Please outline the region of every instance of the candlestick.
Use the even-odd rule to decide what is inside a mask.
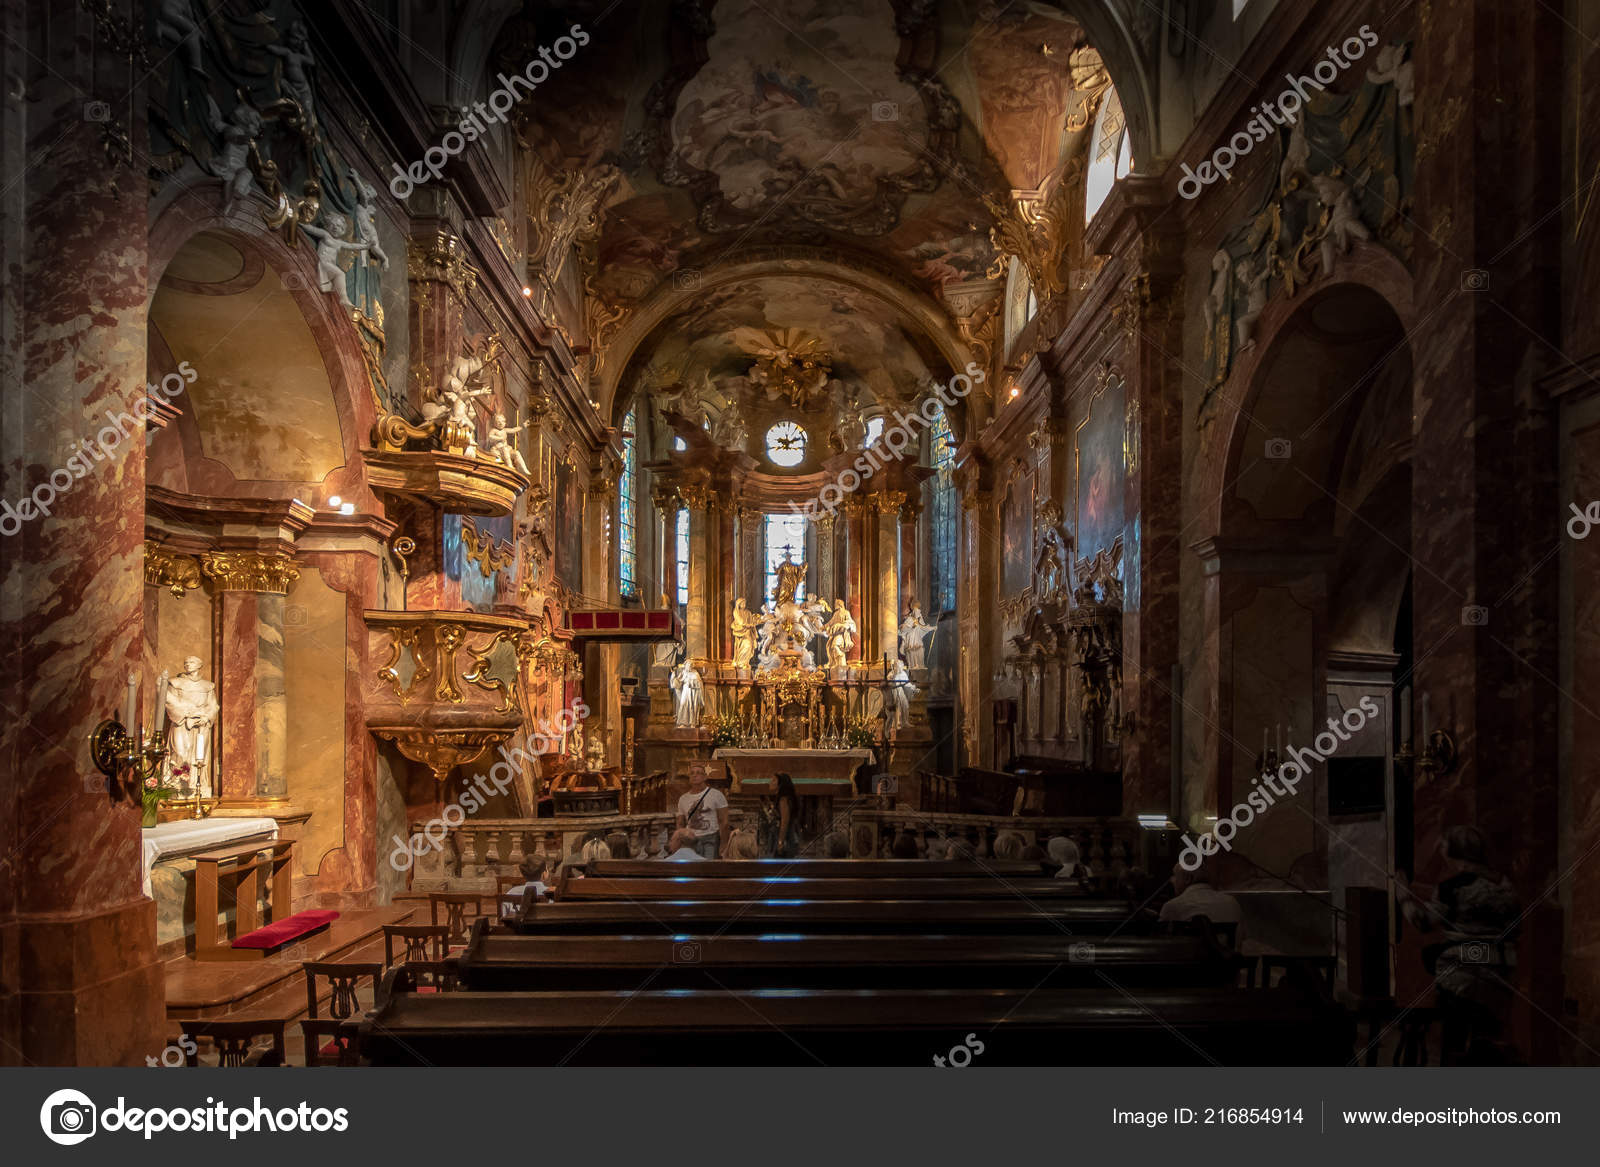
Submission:
[[[139,677],[138,672],[130,672],[127,681],[123,713],[124,729],[131,735],[136,733],[138,709],[137,709]]]

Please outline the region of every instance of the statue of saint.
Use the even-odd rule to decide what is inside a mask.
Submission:
[[[828,668],[841,670],[847,667],[847,659],[856,642],[857,625],[843,598],[835,600],[833,615],[825,626]]]
[[[807,567],[805,563],[794,564],[789,548],[785,548],[783,561],[776,566],[775,573],[776,577],[774,601],[777,606],[795,602],[797,590],[804,581]]]
[[[904,662],[897,662],[888,680],[893,686],[888,705],[885,710],[886,730],[890,732],[908,727],[911,703],[919,691],[918,687],[911,683]]]
[[[675,725],[684,728],[697,728],[701,722],[704,706],[703,680],[691,659],[687,659],[673,670],[669,684],[674,695]]]
[[[925,651],[928,637],[936,630],[924,620],[920,605],[913,604],[901,625],[899,631],[899,648],[908,669],[921,669],[925,667]]]
[[[210,735],[219,711],[214,683],[200,677],[202,659],[196,656],[185,657],[182,673],[168,679],[164,673],[157,683],[165,688],[164,708],[168,731],[168,776],[175,787],[182,795],[208,797],[212,794],[206,763],[209,756]]]
[[[730,629],[734,645],[733,662],[736,669],[749,670],[757,648],[757,633],[762,621],[748,610],[746,599],[738,598],[735,603],[730,623]]]

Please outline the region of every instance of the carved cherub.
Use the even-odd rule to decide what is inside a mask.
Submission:
[[[1367,80],[1376,86],[1392,82],[1395,86],[1399,107],[1412,106],[1414,98],[1414,65],[1406,56],[1405,46],[1398,44],[1389,44],[1378,50],[1374,66],[1367,72]]]
[[[1353,240],[1370,240],[1371,232],[1362,221],[1351,186],[1336,174],[1313,176],[1311,183],[1319,201],[1329,210],[1330,220],[1328,230],[1321,243],[1321,257],[1324,275],[1331,273],[1338,254],[1348,252]]]
[[[520,426],[508,427],[505,416],[501,411],[494,414],[494,424],[488,431],[490,455],[508,467],[517,470],[524,475],[529,475],[529,470],[525,460],[514,444],[513,440],[519,431],[531,425],[531,421],[522,423]]]
[[[339,262],[342,251],[366,252],[366,244],[341,238],[349,228],[348,220],[340,213],[324,211],[322,218],[326,228],[302,223],[301,230],[316,242],[319,284],[322,291],[335,293],[345,308],[356,308],[349,296],[344,271]]]
[[[267,52],[282,60],[282,77],[279,88],[281,94],[292,100],[299,106],[306,126],[314,125],[316,120],[313,91],[308,72],[316,63],[309,49],[309,33],[303,21],[297,20],[290,25],[283,44],[269,44],[265,46]]]
[[[383,270],[388,270],[389,260],[381,245],[375,223],[377,190],[365,181],[353,165],[346,172],[357,190],[357,200],[354,212],[357,236],[369,254],[380,262]]]
[[[263,128],[263,121],[259,112],[243,102],[235,105],[228,119],[224,120],[214,98],[208,93],[206,98],[209,127],[223,138],[223,149],[211,158],[207,166],[209,173],[221,180],[223,187],[222,215],[227,216],[237,201],[248,197],[253,178],[249,163],[251,151]]]

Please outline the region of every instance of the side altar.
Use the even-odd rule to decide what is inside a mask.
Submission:
[[[714,751],[713,758],[728,764],[732,792],[736,794],[771,794],[776,788],[775,775],[787,772],[795,783],[797,793],[802,796],[847,797],[856,794],[855,776],[859,766],[874,762],[874,751],[863,748],[829,749],[794,749],[784,748],[746,749],[726,747]]]

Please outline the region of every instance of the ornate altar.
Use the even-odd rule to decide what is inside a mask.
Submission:
[[[849,796],[856,793],[854,777],[860,765],[875,761],[874,751],[865,748],[845,749],[753,749],[724,748],[714,751],[713,758],[727,763],[731,779],[730,789],[734,794],[771,793],[775,788],[775,775],[786,771],[794,781],[797,793],[803,796]]]

